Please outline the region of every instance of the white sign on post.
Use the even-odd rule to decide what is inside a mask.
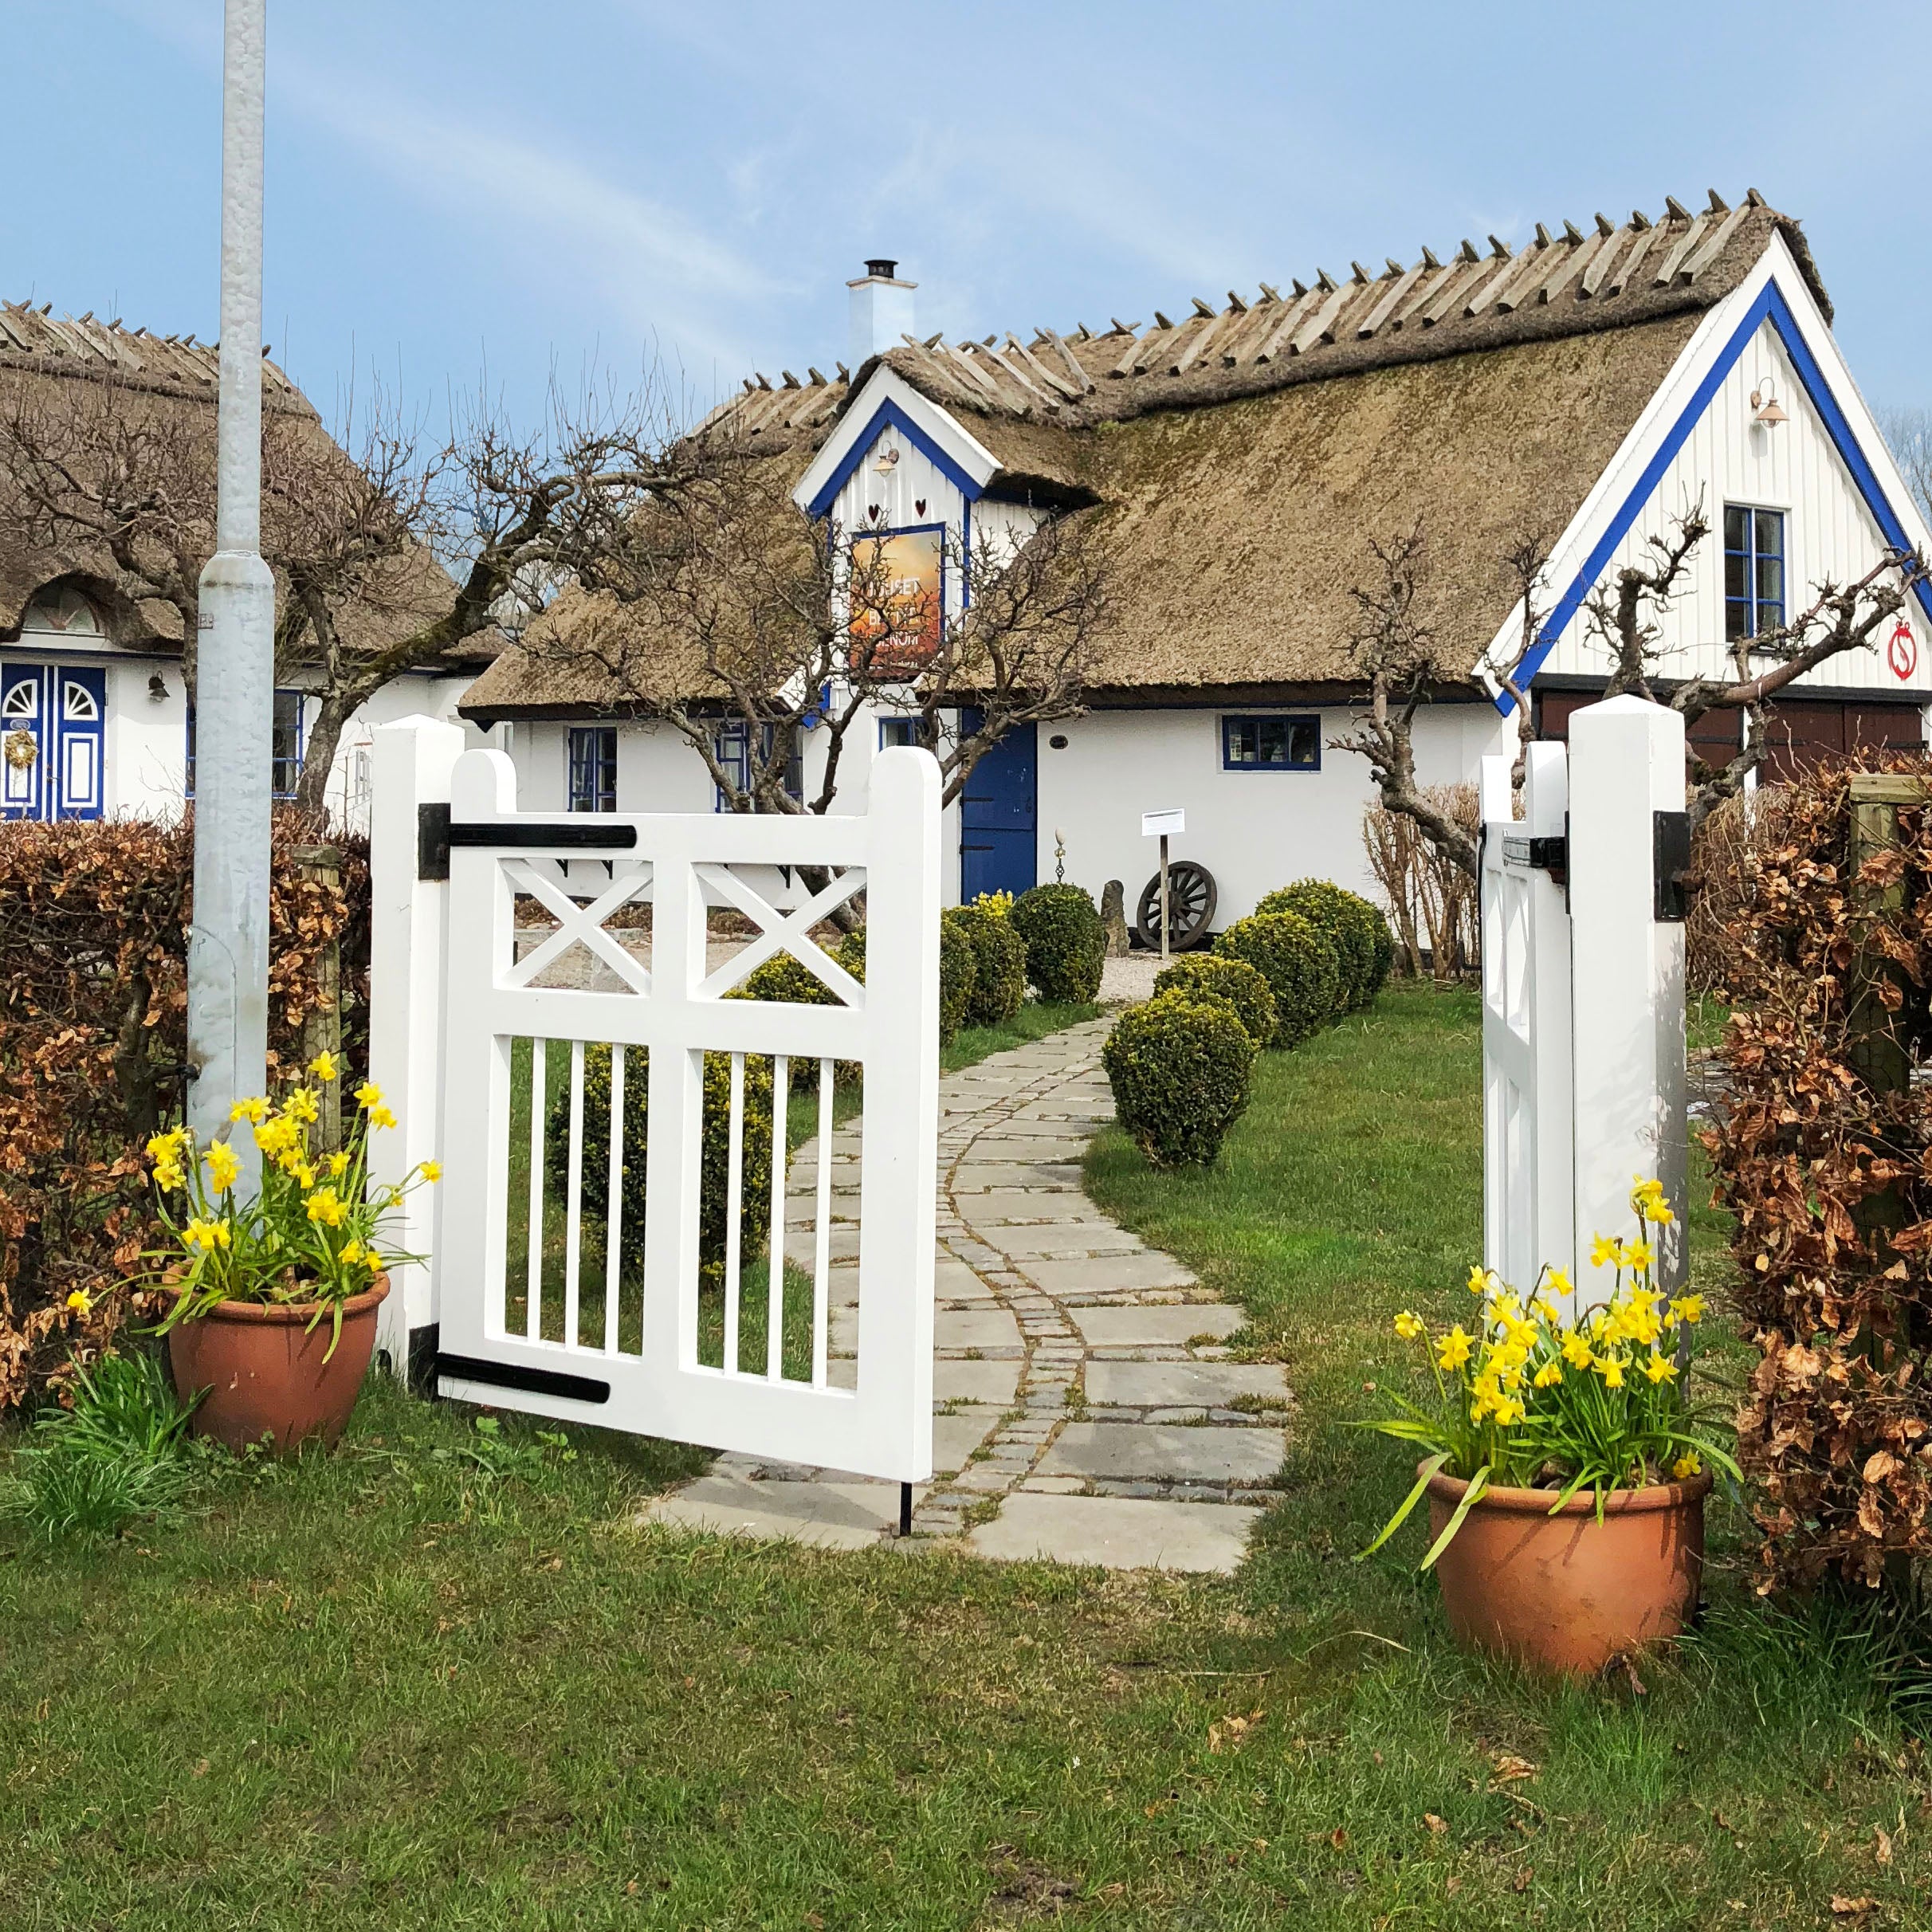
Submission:
[[[1141,815],[1141,831],[1144,837],[1179,835],[1184,831],[1184,809],[1176,808],[1167,810],[1143,812]]]

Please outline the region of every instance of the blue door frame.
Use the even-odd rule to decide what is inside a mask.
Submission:
[[[969,903],[981,893],[1005,891],[1016,894],[1031,889],[1037,880],[1037,728],[1030,724],[1015,728],[975,764],[961,795],[961,901]],[[980,713],[969,709],[962,713],[962,729],[968,734],[980,728]]]
[[[0,818],[12,819],[99,819],[104,806],[105,669],[17,662],[0,662],[0,744],[5,747],[4,764],[0,765]]]

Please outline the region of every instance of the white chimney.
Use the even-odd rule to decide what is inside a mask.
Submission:
[[[854,376],[870,358],[902,344],[901,338],[914,332],[913,283],[896,279],[896,261],[875,257],[866,261],[866,275],[850,283],[850,363]]]

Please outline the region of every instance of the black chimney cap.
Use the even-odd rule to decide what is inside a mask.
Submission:
[[[877,277],[889,280],[895,278],[897,260],[884,258],[868,258],[866,265],[868,277]]]

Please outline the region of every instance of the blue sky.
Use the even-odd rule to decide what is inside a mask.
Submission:
[[[1923,318],[1932,300],[1922,184],[1932,156],[1914,81],[1932,47],[1932,8],[1898,6],[1434,4],[1342,6],[1048,0],[827,10],[740,0],[667,6],[651,1],[271,0],[266,330],[282,363],[328,414],[372,365],[420,407],[481,385],[528,419],[552,380],[574,393],[588,373],[627,386],[655,362],[693,404],[705,405],[751,369],[830,367],[846,351],[846,280],[868,253],[894,254],[917,282],[921,331],[1098,325],[1364,261],[1551,225],[1757,188],[1805,222],[1859,384],[1876,405],[1932,405]],[[0,203],[0,294],[207,337],[216,334],[220,0],[3,0],[10,163]]]

